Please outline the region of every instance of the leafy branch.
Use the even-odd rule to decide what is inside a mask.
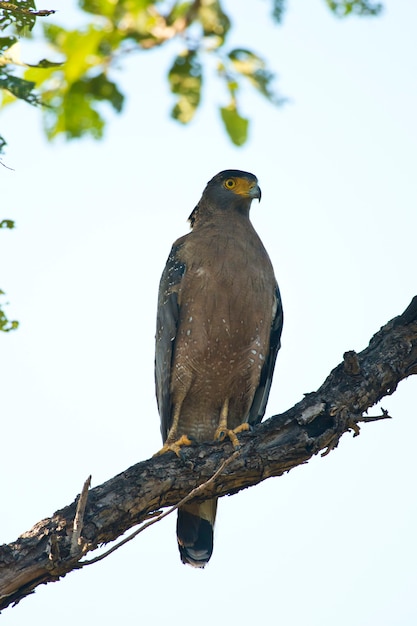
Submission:
[[[326,2],[331,11],[338,17],[345,17],[350,15],[369,16],[377,16],[383,11],[383,5],[379,2],[371,2],[368,0],[326,0]]]
[[[6,314],[2,308],[8,303],[0,304],[0,332],[9,332],[18,328],[19,323],[15,320],[9,320]],[[6,293],[0,289],[0,297]]]
[[[79,29],[69,30],[50,21],[43,25],[42,34],[38,39],[50,47],[60,62],[54,63],[44,60],[35,65],[28,66],[21,76],[13,75],[17,65],[11,52],[19,40],[14,33],[0,38],[0,87],[3,91],[2,105],[6,106],[20,98],[33,105],[45,104],[50,105],[44,110],[46,134],[50,140],[61,134],[70,140],[88,135],[98,139],[104,135],[105,121],[102,104],[106,104],[118,113],[122,112],[125,97],[114,79],[116,65],[126,53],[145,52],[177,40],[183,49],[175,57],[168,73],[168,84],[175,101],[170,115],[181,124],[190,123],[200,107],[209,58],[213,59],[217,77],[222,81],[229,99],[227,104],[219,106],[220,118],[231,141],[238,146],[247,142],[250,120],[242,115],[239,92],[245,82],[274,105],[280,106],[285,100],[277,94],[274,85],[275,75],[261,55],[245,47],[228,49],[228,36],[232,26],[232,19],[224,9],[221,0],[180,0],[169,3],[153,0],[134,2],[130,0],[78,0],[85,21]],[[34,0],[20,0],[12,3],[0,1],[0,30],[11,29],[21,37],[30,34],[38,17],[51,17],[55,9],[36,10]],[[339,18],[351,15],[374,16],[381,12],[382,5],[365,0],[337,1],[325,0],[330,10]],[[274,23],[282,23],[287,3],[283,0],[271,0],[271,16]],[[0,153],[6,142],[0,138]],[[255,11],[257,0],[252,0]]]
[[[2,107],[16,100],[23,100],[29,104],[34,105],[42,104],[41,98],[35,90],[36,82],[14,75],[15,67],[28,67],[30,66],[21,62],[16,52],[20,36],[27,36],[34,28],[37,17],[47,17],[54,13],[54,10],[36,10],[34,0],[20,0],[16,3],[5,2],[0,0],[0,32],[7,29],[13,33],[0,38],[0,89],[3,93],[1,102]],[[37,64],[29,67],[44,68],[56,65],[44,59]],[[0,155],[4,150],[7,141],[0,135]]]

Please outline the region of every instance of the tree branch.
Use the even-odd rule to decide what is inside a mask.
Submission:
[[[284,413],[270,418],[250,432],[240,435],[241,448],[238,455],[222,467],[232,453],[231,443],[206,444],[183,449],[182,460],[169,453],[154,457],[135,465],[101,485],[91,489],[85,502],[88,486],[84,488],[81,505],[75,502],[58,511],[51,517],[41,521],[14,542],[0,547],[0,610],[30,594],[39,584],[55,581],[70,571],[81,567],[83,555],[101,545],[114,540],[130,528],[155,515],[161,508],[175,505],[200,485],[206,483],[203,496],[199,493],[198,499],[235,493],[242,489],[256,484],[272,476],[278,476],[303,463],[322,450],[325,455],[335,448],[344,432],[353,431],[354,436],[359,435],[359,423],[388,418],[385,410],[380,417],[367,417],[362,414],[385,396],[393,394],[400,381],[417,372],[417,295],[403,314],[390,321],[376,333],[365,350],[358,354],[353,351],[346,352],[343,361],[334,369],[316,392],[307,394],[303,400]]]

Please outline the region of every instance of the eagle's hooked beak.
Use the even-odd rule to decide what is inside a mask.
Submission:
[[[261,190],[258,184],[255,183],[250,189],[249,194],[249,196],[253,199],[257,198],[259,201],[260,203],[261,199]]]

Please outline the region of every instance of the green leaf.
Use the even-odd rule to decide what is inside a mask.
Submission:
[[[87,81],[88,91],[86,95],[90,96],[96,100],[105,101],[112,105],[113,109],[118,112],[121,112],[124,104],[124,95],[119,90],[116,84],[108,79],[106,75],[103,73]]]
[[[12,220],[5,219],[1,221],[0,222],[0,229],[4,228],[13,229],[15,226],[15,222]]]
[[[24,100],[30,104],[35,105],[40,104],[40,100],[38,95],[33,90],[35,86],[35,83],[9,74],[0,68],[0,87],[7,90],[17,98]]]
[[[65,79],[69,84],[82,78],[88,70],[104,60],[99,52],[100,43],[104,36],[103,31],[95,25],[91,25],[83,31],[68,31],[56,25],[48,24],[44,26],[44,32],[48,41],[58,49],[60,53],[66,57],[66,59],[63,69],[65,75]]]
[[[233,67],[234,71],[246,77],[253,86],[273,104],[282,104],[285,100],[279,97],[272,88],[271,84],[275,77],[275,75],[267,69],[265,61],[250,50],[237,48],[231,51],[228,55]]]
[[[273,6],[272,11],[272,16],[275,22],[280,23],[282,23],[283,16],[286,9],[286,0],[273,0],[272,3]]]
[[[81,9],[91,14],[109,17],[114,15],[116,10],[124,13],[124,14],[136,11],[142,11],[151,5],[155,4],[155,0],[136,0],[132,2],[129,0],[120,1],[112,0],[80,0],[79,3]]]
[[[2,154],[4,153],[4,149],[7,144],[6,140],[0,135],[0,154]]]
[[[167,17],[167,24],[171,24],[177,19],[186,16],[188,12],[192,7],[193,3],[188,0],[183,2],[182,1],[174,3],[173,7],[171,8],[168,16]]]
[[[27,66],[33,68],[41,68],[39,69],[51,68],[62,67],[64,63],[58,62],[52,62],[46,59],[42,59],[36,64],[30,64],[26,63]]]
[[[171,92],[178,96],[178,100],[171,113],[172,117],[183,124],[187,124],[193,117],[200,102],[202,81],[202,67],[196,52],[191,50],[187,50],[176,58],[168,74]]]
[[[143,39],[151,40],[156,38],[152,32],[154,28],[160,26],[160,10],[159,6],[160,2],[153,0],[81,0],[80,5],[83,10],[94,15],[98,15],[102,18],[104,17],[109,20],[108,29],[109,34],[119,37],[119,41],[130,39],[140,43]],[[164,18],[167,8],[165,5],[162,10]],[[172,4],[171,3],[160,3],[162,4]]]
[[[47,115],[46,122],[49,137],[53,137],[61,133],[65,134],[67,138],[79,138],[86,135],[90,135],[96,139],[102,138],[103,133],[104,121],[100,115],[91,105],[91,101],[85,97],[85,88],[80,80],[71,86],[59,106],[56,110],[52,109]]]
[[[368,0],[326,0],[326,2],[332,12],[338,17],[345,17],[354,14],[361,16],[377,16],[382,12],[383,8],[382,3],[369,2]]]
[[[109,17],[113,15],[115,10],[115,5],[122,3],[117,3],[111,0],[81,0],[79,3],[81,10],[90,13],[94,15],[98,15],[106,17]]]
[[[3,53],[11,47],[17,42],[17,38],[12,36],[8,36],[10,37],[0,37],[0,53]]]
[[[205,2],[200,2],[198,10],[198,19],[200,20],[203,30],[204,37],[214,36],[218,38],[218,45],[222,45],[229,30],[231,25],[230,19],[228,17],[223,11],[219,0],[205,0]]]
[[[19,324],[16,320],[10,321],[7,317],[2,308],[3,305],[8,303],[4,303],[4,304],[0,306],[0,331],[7,332],[9,332],[17,329]],[[0,295],[4,295],[4,293],[0,288]]]
[[[115,83],[109,80],[105,74],[102,73],[92,78],[85,78],[75,82],[71,86],[69,92],[72,96],[79,96],[79,95],[88,100],[108,101],[118,113],[121,111],[123,106],[124,98],[123,94],[118,89]]]
[[[15,320],[10,321],[7,317],[2,309],[0,307],[0,331],[5,332],[9,332],[17,329],[19,325],[19,322]]]
[[[247,141],[249,124],[249,120],[239,115],[236,105],[233,101],[229,106],[220,108],[220,113],[227,133],[234,144],[238,146],[242,145]]]
[[[104,73],[92,78],[86,78],[73,82],[57,104],[47,112],[47,132],[51,138],[63,132],[68,138],[79,138],[88,134],[97,139],[102,137],[105,123],[100,113],[95,106],[97,102],[108,102],[118,113],[123,109],[124,97],[115,84],[109,80]]]
[[[32,30],[36,21],[36,15],[32,12],[36,11],[36,8],[34,0],[15,0],[12,2],[7,3],[8,7],[4,6],[0,7],[0,30],[3,30],[13,24],[14,27],[19,34],[24,34]]]
[[[68,31],[56,25],[48,24],[44,26],[45,37],[66,60],[63,64],[42,61],[36,66],[32,66],[25,73],[25,78],[35,81],[44,101],[50,108],[46,112],[45,127],[48,138],[52,139],[62,133],[69,139],[78,138],[88,135],[98,139],[102,138],[105,122],[101,112],[101,104],[107,101],[117,113],[123,109],[124,97],[116,84],[107,78],[107,70],[111,56],[120,45],[120,35],[111,33],[107,27],[102,28],[96,24],[90,24],[87,29]]]

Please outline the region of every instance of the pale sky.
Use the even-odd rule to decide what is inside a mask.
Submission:
[[[417,184],[416,4],[409,0],[387,0],[383,18],[336,20],[320,0],[300,3],[291,0],[283,27],[273,26],[268,16],[269,2],[226,2],[234,21],[229,46],[250,47],[264,55],[279,74],[278,88],[291,102],[277,110],[248,89],[241,96],[242,111],[252,118],[251,139],[243,149],[232,147],[220,126],[216,106],[227,104],[227,95],[214,79],[207,77],[202,108],[191,125],[184,129],[168,118],[172,102],[164,76],[179,45],[126,59],[118,78],[129,96],[123,116],[112,116],[104,142],[46,143],[41,133],[39,112],[21,104],[4,111],[1,130],[10,144],[4,161],[16,171],[1,169],[1,217],[17,220],[17,230],[0,233],[0,284],[11,303],[8,313],[22,322],[18,331],[1,337],[2,424],[1,485],[1,542],[10,542],[43,518],[73,501],[90,473],[93,487],[154,453],[161,445],[153,382],[153,357],[157,287],[172,241],[188,231],[187,219],[208,180],[221,169],[238,167],[258,175],[263,203],[254,203],[250,214],[273,262],[282,293],[285,315],[283,338],[266,416],[283,411],[319,386],[347,349],[363,350],[378,328],[407,307],[416,290]],[[176,624],[275,623],[287,626],[414,626],[417,622],[415,594],[417,579],[417,496],[416,491],[417,379],[409,379],[369,413],[377,415],[385,407],[395,419],[364,426],[360,437],[344,436],[337,450],[279,477],[220,501],[213,558],[203,572],[181,565],[176,544],[174,515],[156,525],[104,561],[37,589],[36,593],[2,614],[4,626],[72,624]],[[74,23],[70,0],[62,2],[55,21]]]

